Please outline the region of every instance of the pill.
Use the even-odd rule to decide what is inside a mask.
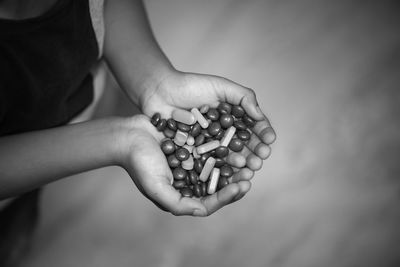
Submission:
[[[158,122],[160,121],[161,117],[160,112],[159,114],[158,112],[154,114],[151,119],[151,123],[155,126],[157,126]]]
[[[188,173],[184,181],[185,181],[186,186],[190,186],[191,185],[190,180],[189,173]]]
[[[204,135],[205,138],[212,138],[212,136],[208,131],[208,129],[206,129],[202,130],[202,133],[200,134]]]
[[[247,128],[246,124],[242,121],[240,120],[238,120],[234,122],[233,126],[236,128],[238,129],[236,130],[246,130]]]
[[[236,132],[237,137],[241,140],[243,141],[247,141],[249,140],[251,135],[249,131],[247,130],[240,130]]]
[[[217,190],[219,190],[223,188],[229,184],[228,180],[227,178],[222,176],[223,175],[220,175],[218,183]]]
[[[200,160],[203,164],[207,161],[206,160],[212,155],[210,153],[205,153],[201,155]]]
[[[213,157],[209,157],[205,163],[201,172],[199,176],[199,180],[203,181],[204,183],[208,179],[210,174],[214,167],[215,163],[215,159]]]
[[[167,121],[167,127],[172,130],[175,131],[177,130],[177,124],[175,120],[171,118],[170,117]]]
[[[196,122],[192,127],[190,133],[191,136],[196,137],[201,133],[202,128],[198,122]]]
[[[225,160],[221,158],[215,158],[216,162],[215,163],[215,167],[219,168],[226,164]]]
[[[222,128],[226,129],[232,126],[234,122],[234,119],[232,115],[228,114],[224,114],[222,115],[221,115],[219,120],[220,122],[220,126],[221,124]]]
[[[223,102],[219,104],[217,108],[221,115],[222,114],[230,114],[231,112],[231,105],[229,103]]]
[[[164,131],[166,127],[167,123],[166,124],[166,119],[160,119],[162,120],[158,120],[160,121],[158,122],[156,127],[158,131]]]
[[[179,109],[175,109],[172,113],[172,118],[178,122],[180,122],[189,125],[193,125],[196,121],[196,120],[194,116],[191,112],[185,110]]]
[[[223,165],[225,166],[220,167],[220,176],[225,177],[227,178],[232,176],[234,172],[232,167],[228,165]]]
[[[194,165],[193,167],[195,171],[199,174],[202,172],[203,166],[203,161],[202,163],[200,159],[196,159],[195,161],[194,159]]]
[[[193,145],[197,146],[202,145],[205,141],[205,136],[202,134],[198,135],[195,139],[195,144]]]
[[[201,127],[205,129],[206,128],[209,126],[209,122],[207,120],[201,113],[197,108],[193,108],[192,110],[191,108],[191,111],[195,117],[197,121],[200,125]]]
[[[227,156],[229,152],[229,150],[227,147],[223,146],[220,146],[215,149],[215,156],[219,158],[223,158]]]
[[[181,146],[183,146],[185,144],[188,137],[188,133],[180,131],[181,130],[178,130],[175,135],[174,141],[176,145]]]
[[[174,188],[179,189],[180,189],[186,186],[186,184],[185,180],[174,180],[172,185],[173,185]]]
[[[215,121],[219,119],[219,114],[218,110],[214,108],[210,108],[206,114],[207,114],[207,119],[208,117],[211,121]]]
[[[164,154],[167,155],[171,154],[175,152],[175,146],[174,142],[170,139],[165,139],[161,144],[161,148]]]
[[[172,139],[176,136],[175,135],[176,132],[168,128],[166,128],[163,133],[164,133],[165,136]]]
[[[181,163],[180,162],[176,157],[175,154],[172,154],[168,156],[167,159],[168,165],[172,168],[174,168],[180,166]]]
[[[233,125],[226,130],[223,138],[221,139],[220,144],[222,146],[223,146],[227,147],[231,141],[236,131],[236,129]]]
[[[203,114],[207,113],[209,109],[209,105],[205,105],[207,104],[203,105],[202,105],[199,110],[202,114]]]
[[[196,197],[200,198],[202,195],[202,189],[200,184],[196,184],[193,186],[193,190],[192,190],[195,197]]]
[[[172,171],[174,179],[179,180],[183,180],[185,179],[187,175],[187,171],[180,167],[177,167]]]
[[[215,149],[220,146],[220,141],[216,140],[213,140],[213,141],[206,143],[196,147],[197,153],[199,154],[203,154],[210,151]]]
[[[238,105],[234,105],[231,110],[231,114],[237,118],[241,118],[245,113],[244,109],[240,106]]]
[[[201,157],[202,156],[198,154],[196,149],[193,149],[192,153],[195,160],[196,159],[197,159]]]
[[[194,146],[191,146],[186,144],[182,147],[188,150],[191,155],[194,149]]]
[[[253,127],[254,127],[255,123],[256,123],[254,119],[253,119],[249,116],[246,114],[244,114],[242,118],[242,120],[245,124],[246,126],[250,128]]]
[[[194,161],[192,156],[190,154],[188,158],[189,159],[182,161],[182,168],[186,170],[192,170],[194,166]]]
[[[207,194],[207,183],[205,182],[200,182],[201,188],[202,196],[206,196]]]
[[[197,184],[198,180],[198,174],[195,172],[197,171],[191,170],[190,169],[189,173],[188,177],[189,176],[190,183],[193,185]]]
[[[216,168],[213,168],[210,175],[210,179],[208,183],[207,193],[210,194],[210,195],[215,193],[217,188],[219,178],[220,174],[220,169]]]
[[[222,129],[221,124],[217,121],[215,121],[211,123],[208,128],[208,133],[212,136],[216,136]]]
[[[186,148],[182,147],[180,148],[179,148],[175,151],[175,155],[178,160],[183,161],[187,160],[189,158],[190,154],[188,150]]]
[[[235,152],[239,152],[243,149],[244,145],[244,142],[241,140],[237,138],[233,138],[229,144],[229,146],[228,146],[231,150]]]
[[[189,135],[186,141],[187,145],[192,146],[194,145],[195,141],[194,137],[190,135]]]
[[[189,132],[191,130],[191,126],[181,122],[177,122],[177,128],[182,131],[185,132]]]
[[[224,130],[221,129],[218,133],[218,134],[214,136],[214,139],[219,140],[221,140],[223,138],[224,134]]]
[[[185,187],[181,189],[180,192],[183,197],[193,197],[193,192],[189,187]]]

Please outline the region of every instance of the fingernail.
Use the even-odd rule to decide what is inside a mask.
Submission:
[[[206,214],[205,211],[199,209],[196,209],[195,211],[194,209],[193,216],[199,217],[203,217],[207,215]]]

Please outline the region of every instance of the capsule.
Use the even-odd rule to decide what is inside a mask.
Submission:
[[[203,129],[207,128],[209,126],[209,122],[207,120],[201,113],[197,108],[193,108],[191,111],[195,117],[197,121]]]
[[[214,167],[215,163],[215,159],[213,157],[209,157],[205,163],[199,177],[199,181],[200,180],[204,182],[208,179],[210,174]],[[218,174],[219,176],[219,173]]]
[[[206,143],[197,147],[196,148],[198,154],[203,154],[215,149],[220,146],[220,141],[216,140],[213,140],[213,141]]]
[[[192,156],[190,155],[187,160],[182,161],[182,165],[181,163],[183,169],[188,170],[192,170],[194,166],[194,161]]]
[[[210,175],[210,179],[208,183],[207,193],[210,194],[210,195],[215,193],[217,188],[219,178],[220,174],[220,169],[216,168],[213,168]]]
[[[181,130],[178,130],[175,135],[174,141],[176,145],[181,146],[183,146],[185,144],[188,137],[188,133],[180,131]]]
[[[236,129],[233,125],[226,130],[223,138],[221,139],[220,144],[222,146],[223,146],[227,147],[231,141],[236,131]]]
[[[175,109],[172,113],[172,118],[176,121],[189,125],[193,125],[196,121],[195,116],[190,112],[185,110],[179,109]]]

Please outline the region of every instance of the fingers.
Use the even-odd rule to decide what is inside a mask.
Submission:
[[[260,140],[257,135],[256,135],[253,133],[250,138],[250,139],[246,145],[250,150],[254,152],[257,156],[264,160],[268,158],[269,157],[271,152],[271,148]]]
[[[252,179],[254,175],[254,171],[253,171],[248,168],[243,168],[238,171],[234,173],[234,174],[230,179],[231,182],[236,183],[242,181],[248,181]]]
[[[207,210],[207,215],[209,215],[213,213],[224,206],[229,204],[234,201],[234,200],[237,196],[241,194],[241,188],[238,184],[234,183],[226,186],[217,192],[201,200],[203,204]]]
[[[232,166],[238,168],[242,168],[246,166],[246,160],[245,156],[240,153],[234,152],[230,152],[228,156],[226,158],[226,162]]]
[[[265,117],[262,121],[258,121],[252,129],[253,133],[255,133],[260,139],[260,140],[266,144],[271,144],[275,141],[276,137],[276,135],[274,129],[272,128],[270,123],[268,119]]]
[[[245,146],[241,152],[242,155],[246,157],[246,166],[253,171],[256,171],[261,169],[263,162],[261,158],[256,155],[246,147]]]
[[[233,202],[237,201],[244,197],[247,192],[251,189],[251,183],[248,181],[239,181],[238,184],[240,189],[240,193],[236,195],[236,196],[233,200]]]

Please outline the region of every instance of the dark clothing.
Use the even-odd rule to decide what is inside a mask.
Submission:
[[[93,95],[92,77],[89,71],[97,60],[98,52],[98,47],[90,16],[88,1],[78,0],[59,0],[50,10],[41,16],[35,18],[17,21],[0,19],[0,135],[11,134],[48,128],[65,124],[92,102]]]

